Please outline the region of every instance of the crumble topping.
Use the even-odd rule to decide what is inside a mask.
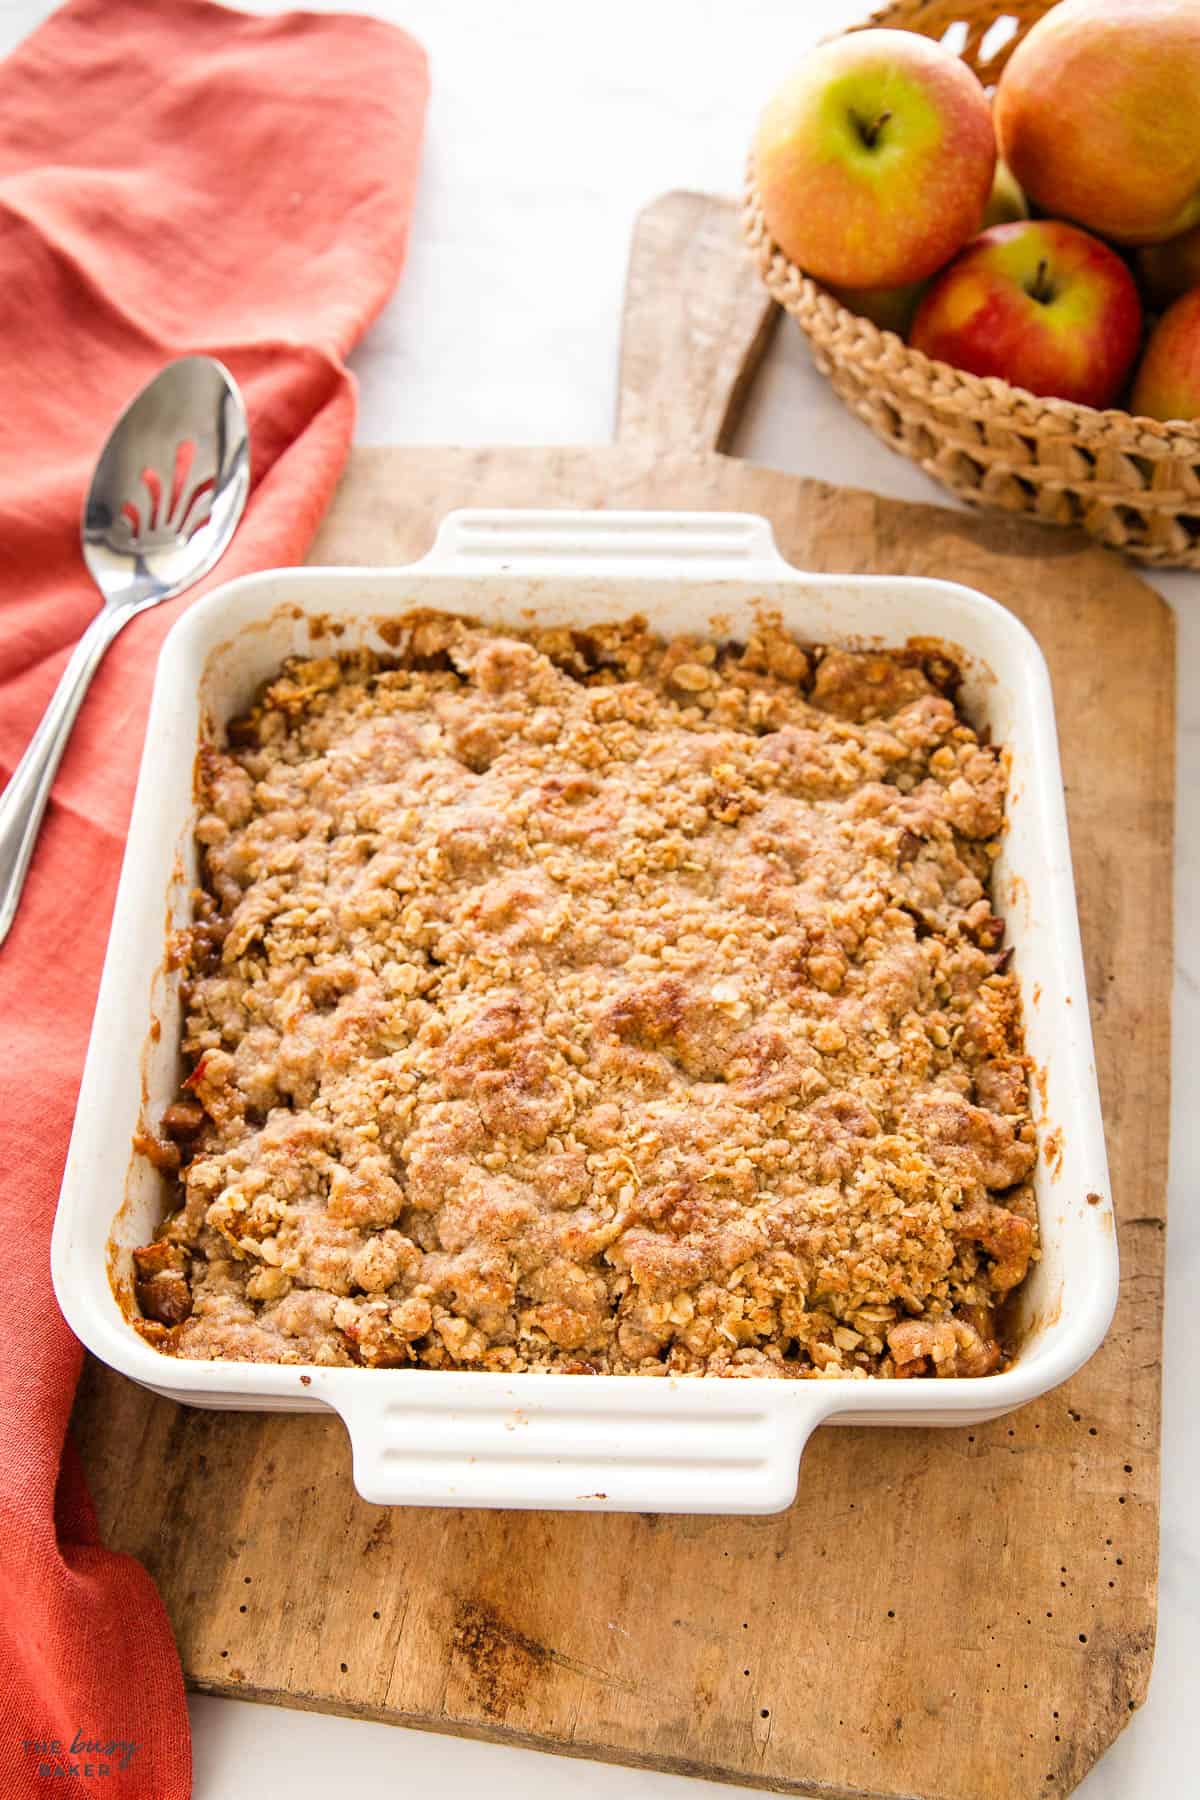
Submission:
[[[143,1336],[176,1357],[521,1371],[822,1377],[986,1375],[1005,1360],[999,1310],[1037,1253],[1035,1156],[1018,996],[988,891],[1004,815],[1005,763],[956,710],[954,664],[920,648],[878,654],[803,646],[766,620],[741,644],[655,639],[644,622],[503,636],[462,619],[416,613],[393,626],[394,656],[359,651],[291,662],[198,764],[203,881],[193,926],[174,947],[184,969],[186,1083],[143,1148],[178,1182],[178,1208],[135,1260]]]

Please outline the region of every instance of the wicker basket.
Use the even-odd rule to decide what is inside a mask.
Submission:
[[[1081,527],[1098,539],[1142,562],[1200,568],[1200,422],[1170,424],[1032,394],[996,378],[979,378],[908,347],[900,337],[851,312],[789,260],[773,241],[764,222],[751,164],[743,217],[746,236],[769,292],[807,333],[816,363],[849,407],[888,445],[909,457],[965,501],[1030,515],[1053,524]],[[1055,0],[897,0],[854,29],[879,25],[913,30],[953,47],[991,89],[1018,41]]]

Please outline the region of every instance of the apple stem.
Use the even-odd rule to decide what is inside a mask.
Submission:
[[[1045,257],[1039,259],[1033,284],[1029,291],[1032,298],[1036,301],[1043,304],[1048,303],[1053,297],[1053,290],[1047,279],[1048,271],[1048,263]]]
[[[867,147],[873,147],[878,139],[879,133],[892,116],[891,109],[886,109],[873,122],[861,128],[863,139]]]

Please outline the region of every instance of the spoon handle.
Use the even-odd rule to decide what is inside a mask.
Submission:
[[[128,608],[106,607],[94,617],[74,649],[58,685],[27,748],[0,798],[0,944],[4,943],[14,919],[54,777],[84,695],[106,649],[132,613]]]

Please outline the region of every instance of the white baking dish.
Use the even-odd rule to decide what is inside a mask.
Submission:
[[[355,1485],[368,1500],[389,1503],[745,1513],[780,1510],[793,1498],[801,1449],[818,1423],[960,1426],[999,1415],[1060,1384],[1098,1348],[1116,1303],[1117,1257],[1048,671],[1035,641],[1009,613],[975,592],[933,579],[807,575],[781,561],[766,520],[731,514],[523,512],[451,514],[428,557],[408,568],[278,570],[229,583],[194,605],[169,634],[160,659],[124,865],[52,1245],[53,1278],[61,1309],[81,1341],[105,1362],[156,1391],[192,1405],[261,1409],[335,1408],[351,1433]],[[149,1238],[163,1210],[161,1179],[130,1147],[141,1109],[155,1121],[178,1083],[178,994],[163,961],[165,921],[185,922],[195,867],[193,765],[202,716],[221,725],[289,653],[329,644],[385,646],[372,622],[421,606],[469,613],[491,623],[586,622],[642,611],[661,632],[736,628],[764,603],[801,637],[825,642],[898,644],[915,635],[953,644],[965,671],[964,706],[1011,754],[1010,822],[998,870],[997,906],[1005,915],[1025,1004],[1028,1048],[1042,1072],[1038,1193],[1044,1256],[1022,1292],[1023,1345],[1012,1369],[990,1378],[940,1381],[585,1378],[412,1370],[328,1369],[169,1360],[140,1341],[112,1294],[109,1272],[128,1284],[131,1248]]]

